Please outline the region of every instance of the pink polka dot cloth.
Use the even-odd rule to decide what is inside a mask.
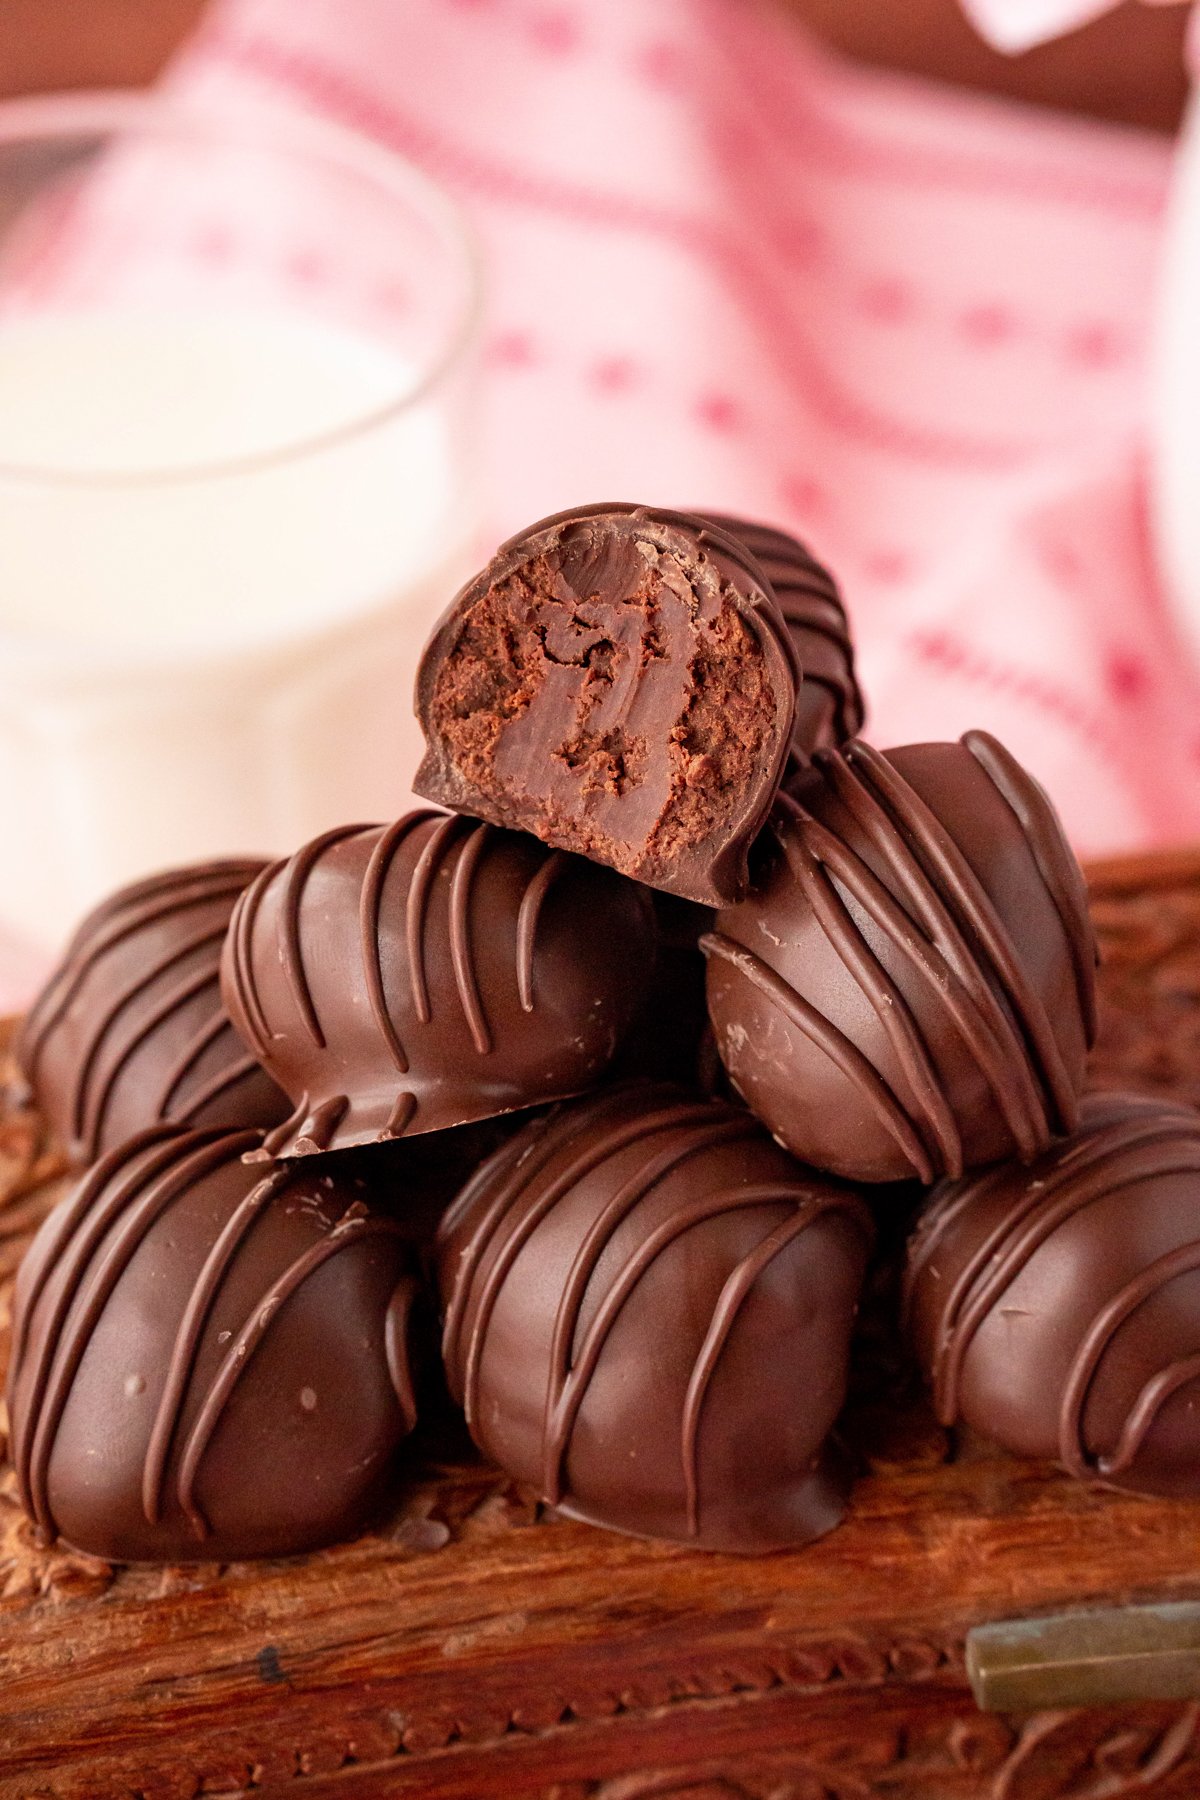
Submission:
[[[295,106],[357,129],[417,160],[458,198],[482,238],[489,282],[483,433],[492,539],[570,503],[617,497],[744,513],[796,531],[836,570],[848,599],[869,706],[868,735],[879,746],[990,729],[1044,781],[1084,854],[1200,837],[1200,682],[1157,592],[1144,519],[1141,439],[1145,345],[1171,153],[1162,139],[846,66],[818,50],[771,0],[319,0],[220,0],[168,83],[204,100]],[[305,267],[302,207],[288,254]],[[336,278],[353,273],[352,237]]]

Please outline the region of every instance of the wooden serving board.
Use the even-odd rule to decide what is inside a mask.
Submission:
[[[7,1463],[0,1464],[0,1798],[292,1796],[297,1800],[359,1800],[410,1795],[557,1800],[1095,1800],[1200,1794],[1200,1704],[1178,1701],[1004,1716],[977,1712],[964,1677],[964,1634],[973,1624],[1075,1606],[1200,1598],[1200,1507],[1113,1495],[978,1447],[954,1460],[900,1356],[868,1311],[863,1368],[846,1430],[866,1466],[845,1526],[798,1554],[741,1560],[646,1544],[549,1518],[473,1458],[452,1425],[423,1431],[411,1481],[384,1528],[336,1551],[271,1564],[128,1570],[32,1545]],[[1093,866],[1094,912],[1104,950],[1104,1021],[1094,1078],[1200,1101],[1200,850]],[[29,1117],[0,1117],[0,1362],[6,1356],[11,1273],[40,1217],[62,1188],[54,1155]]]

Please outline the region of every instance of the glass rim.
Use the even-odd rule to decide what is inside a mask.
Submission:
[[[262,119],[251,119],[232,107],[226,109],[132,89],[113,88],[0,98],[0,157],[15,146],[118,133],[199,138],[266,150],[355,176],[417,208],[457,253],[463,295],[442,346],[412,383],[390,399],[323,431],[311,432],[270,449],[165,468],[102,469],[0,461],[0,480],[29,486],[133,489],[192,484],[283,467],[365,436],[395,420],[434,391],[464,359],[481,326],[483,306],[483,258],[474,232],[459,205],[434,178],[405,156],[349,128],[306,113],[271,112]]]

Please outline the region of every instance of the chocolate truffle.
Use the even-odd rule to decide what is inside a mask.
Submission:
[[[540,522],[506,543],[486,568],[458,595],[434,631],[418,672],[416,699],[427,748],[414,785],[419,794],[467,813],[532,832],[549,844],[589,856],[652,886],[707,905],[736,901],[747,886],[747,854],[775,795],[791,740],[799,675],[792,640],[764,573],[741,542],[697,517],[638,506],[613,504],[581,508]]]
[[[707,938],[709,1008],[720,1052],[735,1088],[780,1141],[805,1161],[853,1180],[883,1182],[915,1176],[926,1183],[1008,1155],[1029,1161],[1058,1133],[1074,1129],[1087,1049],[1094,1034],[1094,946],[1083,879],[1044,792],[995,739],[974,731],[957,743],[908,746],[882,755],[860,742],[817,754],[812,770],[779,802],[764,851],[761,888],[742,907],[723,910]]]
[[[772,527],[718,514],[705,514],[708,521],[743,542],[767,576],[791,636],[803,677],[798,693],[790,756],[795,768],[806,764],[815,749],[835,747],[860,733],[866,713],[855,672],[853,650],[842,596],[833,577],[798,539]]]
[[[962,1422],[1017,1454],[1055,1460],[1073,1475],[1136,1491],[1173,1496],[1200,1496],[1200,1113],[1145,1097],[1106,1093],[1085,1098],[1079,1129],[1026,1168],[1008,1164],[935,1189],[911,1243],[906,1283],[909,1331],[920,1361],[934,1384],[938,1415],[947,1426]]]
[[[399,1226],[373,1207],[369,1188],[323,1164],[253,1172],[241,1160],[259,1133],[186,1132],[158,1126],[109,1153],[43,1224],[18,1274],[9,1387],[12,1454],[24,1505],[43,1536],[116,1561],[223,1560],[292,1553],[352,1534],[387,1493],[398,1447],[414,1422],[410,1343],[418,1290]]]
[[[424,810],[388,826],[348,826],[326,833],[258,878],[238,903],[224,954],[223,989],[230,1016],[250,1049],[295,1102],[292,1116],[266,1138],[262,1155],[293,1156],[439,1130],[585,1090],[602,1077],[630,1023],[654,955],[653,925],[646,895],[604,868],[471,819]]]
[[[159,1122],[232,1128],[276,1125],[289,1111],[286,1098],[249,1055],[230,1025],[219,999],[219,969],[222,944],[236,898],[265,865],[262,860],[227,860],[172,870],[120,890],[82,921],[61,963],[29,1012],[14,1047],[18,1066],[43,1115],[77,1162],[87,1163],[135,1132]]]
[[[848,1475],[841,1455],[827,1440],[845,1392],[848,1344],[871,1238],[868,1211],[851,1189],[798,1166],[742,1110],[689,1098],[671,1087],[635,1084],[564,1105],[527,1126],[481,1169],[446,1215],[439,1238],[439,1282],[445,1314],[443,1346],[448,1381],[483,1452],[569,1516],[637,1535],[675,1539],[716,1550],[755,1552],[802,1544],[835,1526],[844,1511]]]

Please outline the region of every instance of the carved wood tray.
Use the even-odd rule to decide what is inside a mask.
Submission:
[[[901,1358],[868,1307],[864,1367],[846,1428],[866,1467],[845,1526],[799,1554],[743,1560],[639,1543],[538,1514],[448,1428],[424,1432],[414,1477],[384,1528],[336,1551],[270,1564],[132,1571],[31,1545],[7,1463],[0,1464],[0,1795],[4,1800],[293,1796],[293,1800],[360,1800],[405,1795],[548,1800],[1084,1800],[1200,1794],[1200,1705],[1173,1701],[1003,1717],[977,1712],[964,1678],[963,1637],[972,1624],[1080,1604],[1200,1598],[1200,1508],[1105,1493],[978,1447],[954,1460]],[[1200,850],[1097,865],[1089,872],[1103,951],[1103,1034],[1094,1065],[1097,1084],[1131,1084],[1200,1103]],[[54,1156],[29,1118],[0,1118],[0,1363],[7,1353],[10,1276],[38,1220],[61,1188]]]

